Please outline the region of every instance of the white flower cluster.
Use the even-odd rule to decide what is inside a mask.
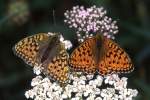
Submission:
[[[112,19],[107,16],[106,15],[106,10],[103,9],[103,7],[97,8],[96,6],[92,6],[92,7],[86,9],[82,6],[78,7],[80,6],[76,6],[70,11],[67,10],[64,14],[66,18],[64,21],[64,22],[68,24],[70,28],[75,28],[77,31],[77,35],[79,39],[79,42],[81,38],[84,38],[89,37],[90,33],[94,33],[98,32],[103,34],[107,36],[109,38],[114,38],[113,34],[119,33],[118,32],[118,26],[116,25],[116,21],[112,21]],[[84,36],[81,35],[85,34],[84,35]]]
[[[30,99],[39,100],[67,100],[65,99],[74,100],[97,100],[132,100],[134,96],[135,97],[136,97],[138,93],[138,91],[134,89],[130,89],[126,87],[127,85],[127,78],[124,77],[120,78],[116,74],[110,75],[104,78],[99,75],[95,75],[93,78],[93,75],[81,75],[80,77],[74,76],[71,73],[70,77],[70,81],[64,88],[60,87],[58,83],[54,82],[53,82],[48,78],[42,78],[42,76],[37,76],[32,80],[31,85],[33,88],[33,89],[26,91],[25,95],[27,99],[32,98]],[[103,84],[112,86],[110,88],[108,87],[104,88],[103,85]]]
[[[65,48],[65,49],[69,49],[68,50],[72,48],[72,43],[68,40],[64,40],[64,38],[61,34],[60,39],[60,40],[63,44],[64,42]]]
[[[113,100],[132,100],[134,96],[135,97],[136,97],[138,93],[139,92],[135,89],[133,89],[127,88],[127,78],[125,77],[119,78],[117,74],[114,74],[106,76],[105,80],[104,81],[105,84],[108,84],[113,86],[113,88],[107,88],[109,91],[107,94],[105,90],[103,96],[108,95],[109,95],[109,99],[110,98]],[[105,100],[108,100],[108,98],[105,98]]]

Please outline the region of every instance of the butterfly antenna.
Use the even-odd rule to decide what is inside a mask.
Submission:
[[[56,22],[55,15],[55,10],[53,10],[53,20],[54,26],[56,26]]]
[[[56,23],[55,14],[55,10],[53,10],[53,21],[54,27],[56,27]],[[62,34],[58,32],[57,34],[60,35]]]

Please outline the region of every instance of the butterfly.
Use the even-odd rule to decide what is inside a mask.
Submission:
[[[74,71],[79,71],[92,74],[98,71],[100,75],[106,75],[114,73],[126,73],[130,72],[135,68],[133,68],[131,60],[127,53],[116,43],[112,40],[103,36],[100,34],[96,34],[96,35],[92,37],[87,39],[83,42],[72,52],[70,56],[69,63],[71,67]]]
[[[67,52],[65,48],[63,43],[60,42],[60,35],[56,33],[52,35],[44,33],[38,33],[40,34],[33,35],[25,38],[18,42],[13,48],[13,50],[16,55],[24,60],[24,62],[32,66],[37,67],[35,66],[40,66],[43,68],[43,72],[44,74],[49,76],[53,79],[58,81],[62,83],[65,83],[68,79],[69,68],[68,67],[68,57],[69,57]]]

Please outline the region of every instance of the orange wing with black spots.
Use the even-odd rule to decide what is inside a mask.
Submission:
[[[94,73],[96,70],[96,65],[95,58],[93,54],[94,47],[95,43],[95,38],[90,38],[86,40],[84,41],[86,42],[81,43],[80,46],[75,49],[72,53],[70,57],[70,61],[69,62],[71,66],[71,68],[75,71],[81,71],[87,73]]]
[[[103,51],[104,54],[103,55],[102,59],[100,60],[98,68],[99,68],[99,72],[101,75],[105,75],[113,73],[127,73],[131,72],[134,68],[132,64],[131,60],[128,55],[123,49],[119,47],[119,45],[115,43],[115,42],[110,39],[104,37],[103,42],[103,47],[101,51]]]
[[[48,40],[48,34],[42,33],[38,33],[40,34],[33,35],[25,38],[18,42],[13,48],[14,53],[21,58],[28,64],[32,66],[37,66],[41,63],[36,60],[38,51],[39,51],[40,46],[40,42],[47,40]]]
[[[55,80],[59,80],[59,82],[63,83],[67,83],[69,74],[68,59],[68,55],[66,51],[65,50],[61,50],[52,60],[52,61],[47,63],[44,69],[45,69],[44,72],[46,75],[50,75],[51,78]]]

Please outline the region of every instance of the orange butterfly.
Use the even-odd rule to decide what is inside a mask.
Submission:
[[[97,35],[87,39],[76,48],[72,53],[70,57],[69,64],[70,64],[72,69],[76,71],[81,71],[87,73],[95,73],[97,69],[100,75],[105,75],[113,73],[126,73],[131,72],[134,68],[132,65],[131,60],[126,52],[121,48],[120,48],[118,44],[117,44],[113,41],[112,40],[105,37],[99,34],[95,34]]]
[[[35,67],[37,66],[41,66],[43,69],[43,73],[49,76],[53,79],[58,81],[62,83],[65,83],[68,79],[69,72],[68,61],[68,57],[69,57],[67,52],[65,48],[63,43],[61,43],[59,39],[59,35],[57,34],[52,35],[52,36],[48,34],[44,33],[38,33],[40,34],[33,35],[25,38],[18,42],[13,48],[14,53],[21,58],[28,64]]]

